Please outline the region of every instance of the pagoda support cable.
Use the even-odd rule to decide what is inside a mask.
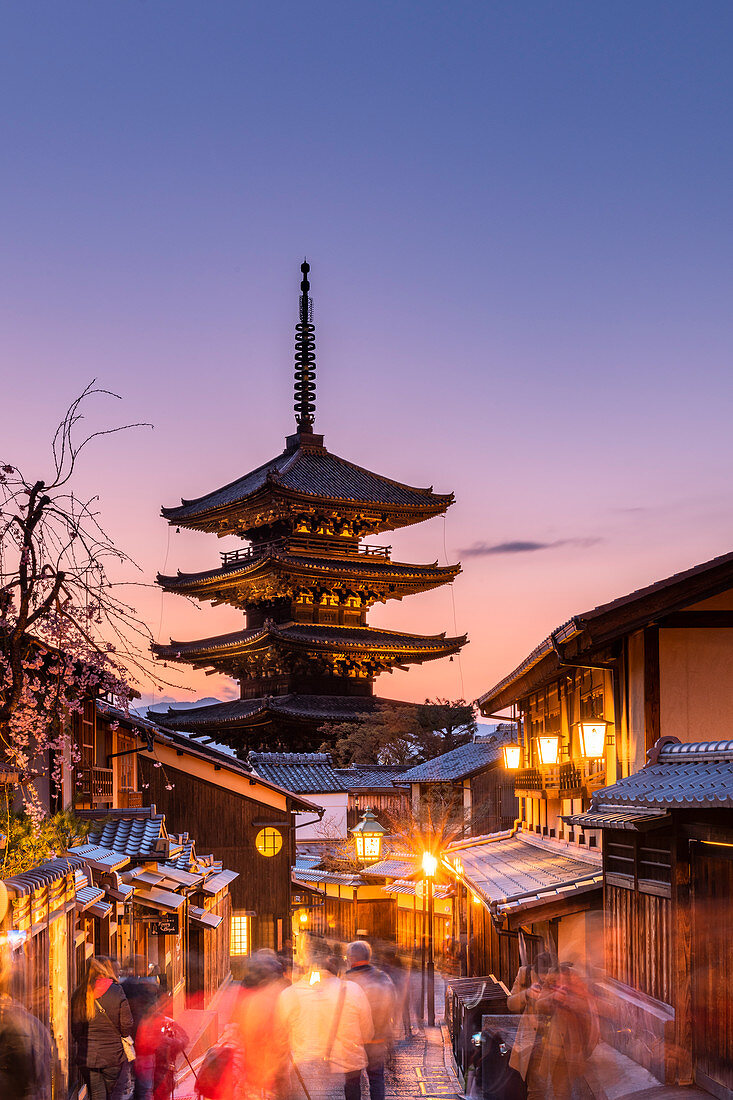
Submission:
[[[312,300],[309,295],[310,286],[308,278],[309,264],[305,261],[300,267],[303,274],[299,307],[299,322],[296,326],[295,361],[294,408],[298,432],[311,433],[314,425],[316,385],[315,380],[316,361],[315,352],[315,327],[312,322],[313,310]]]

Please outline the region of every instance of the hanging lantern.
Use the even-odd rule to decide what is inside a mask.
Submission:
[[[540,763],[543,766],[557,765],[559,756],[559,735],[541,735],[537,739]]]
[[[583,720],[579,724],[580,753],[583,758],[601,758],[605,755],[606,733],[610,723],[603,719]]]
[[[379,823],[371,807],[367,807],[359,822],[350,830],[354,838],[357,861],[364,863],[374,863],[380,860],[382,856],[382,844],[384,836],[388,834],[388,830]]]
[[[518,744],[509,744],[502,747],[504,768],[508,770],[515,770],[519,769],[521,762],[521,746]]]

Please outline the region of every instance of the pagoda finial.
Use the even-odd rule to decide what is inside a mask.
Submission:
[[[294,404],[298,433],[311,433],[314,425],[316,387],[315,382],[315,327],[312,322],[313,308],[312,300],[309,295],[310,285],[308,278],[310,266],[305,259],[301,266],[303,277],[301,283],[301,293],[299,305],[299,321],[296,326]]]

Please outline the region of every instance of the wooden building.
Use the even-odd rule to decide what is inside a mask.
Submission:
[[[335,840],[347,840],[347,818],[348,794],[346,781],[340,771],[334,767],[330,753],[251,752],[248,757],[248,763],[256,774],[290,792],[307,797],[308,801],[323,809],[323,815],[314,818],[313,812],[303,812],[296,817],[297,843],[322,844],[325,848]]]
[[[412,814],[416,821],[423,818],[422,806],[428,801],[443,804],[446,822],[461,829],[464,835],[480,835],[495,832],[513,825],[518,813],[518,803],[515,796],[513,775],[505,770],[502,752],[504,745],[516,742],[515,733],[511,731],[497,734],[479,734],[470,742],[407,770],[399,778],[399,783],[409,785]]]
[[[244,755],[250,749],[316,749],[323,739],[323,723],[354,720],[373,714],[380,701],[373,696],[374,680],[381,672],[454,654],[463,646],[466,637],[426,636],[368,627],[367,612],[374,604],[431,589],[454,580],[461,566],[416,565],[392,561],[389,546],[364,544],[364,537],[408,526],[444,513],[454,498],[383,477],[330,453],[314,430],[315,394],[315,347],[307,264],[303,264],[296,346],[295,396],[296,432],[287,438],[284,452],[222,488],[162,511],[170,525],[245,540],[247,545],[224,553],[219,567],[199,573],[157,577],[163,590],[214,603],[226,603],[244,612],[243,629],[226,635],[153,647],[159,658],[225,673],[239,680],[239,700],[177,712],[173,707],[160,721],[197,737],[212,735]]]
[[[651,750],[642,770],[594,794],[589,811],[569,816],[569,824],[584,830],[602,829],[605,912],[605,959],[607,978],[607,1037],[667,1083],[695,1084],[726,1100],[733,1097],[733,787],[733,740],[684,743],[673,737],[664,737]]]
[[[658,1072],[681,1081],[694,1077],[717,1094],[728,1096],[714,1060],[695,1066],[695,1046],[689,1030],[688,990],[680,986],[677,958],[685,960],[684,924],[674,925],[672,891],[687,892],[695,875],[702,893],[721,886],[721,920],[732,920],[724,869],[710,879],[705,877],[715,861],[705,845],[699,858],[685,846],[680,858],[679,832],[672,821],[659,830],[636,812],[627,827],[617,817],[615,825],[590,812],[592,805],[605,804],[608,790],[634,790],[634,783],[662,781],[655,770],[640,772],[657,741],[674,737],[693,754],[712,730],[727,730],[733,705],[733,554],[727,554],[573,617],[540,643],[514,671],[478,700],[486,718],[512,709],[523,751],[514,782],[521,804],[521,826],[511,835],[489,839],[493,868],[482,883],[473,853],[459,845],[447,857],[466,887],[481,897],[484,926],[480,965],[510,984],[519,961],[519,946],[531,953],[541,945],[594,969],[603,965],[604,923],[611,974],[606,988],[608,1018],[626,1022],[609,1030],[609,1038],[629,1046],[629,1033],[645,1035],[647,1044],[632,1043],[634,1055]],[[538,889],[528,905],[527,874],[534,875],[538,850],[544,851]],[[515,891],[491,879],[503,862],[516,882]],[[569,865],[555,897],[548,886],[563,860]],[[730,959],[721,949],[717,961],[724,968]],[[676,1036],[674,1057],[669,1054],[669,1034]],[[695,820],[700,827],[713,824],[704,814]],[[680,786],[678,797],[681,810],[687,797]],[[728,978],[722,983],[728,1008]],[[507,948],[501,935],[516,938]],[[605,886],[597,873],[605,868]],[[675,888],[672,875],[682,876]]]
[[[407,819],[409,811],[409,791],[403,784],[403,777],[409,768],[404,765],[375,765],[352,765],[347,768],[337,769],[348,790],[347,813],[347,826],[349,830],[355,826],[366,809],[370,807],[381,822],[391,828]]]

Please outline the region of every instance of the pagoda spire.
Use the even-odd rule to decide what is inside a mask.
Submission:
[[[316,362],[315,357],[315,327],[312,322],[313,308],[312,300],[309,295],[310,285],[308,278],[310,266],[305,259],[301,266],[302,277],[299,307],[299,321],[296,326],[295,355],[294,408],[298,433],[312,433],[314,425],[316,384],[315,379]]]

